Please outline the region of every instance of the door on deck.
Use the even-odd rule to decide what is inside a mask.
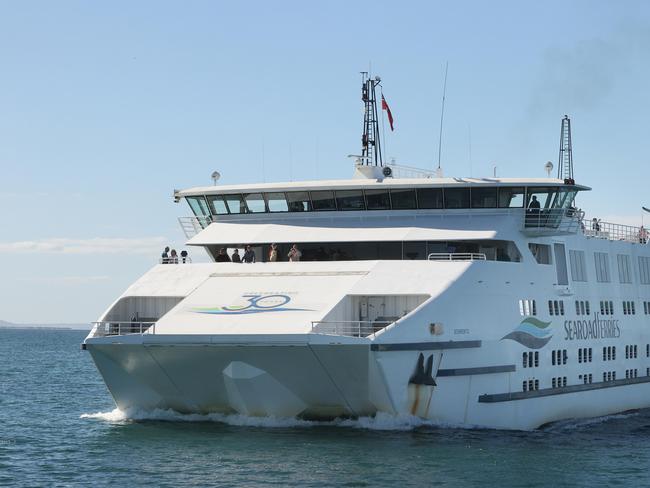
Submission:
[[[555,260],[557,276],[557,285],[568,285],[568,277],[566,257],[565,251],[565,247],[563,243],[554,243],[554,248]]]

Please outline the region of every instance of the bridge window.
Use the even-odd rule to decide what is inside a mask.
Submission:
[[[249,214],[250,213],[262,213],[266,211],[266,204],[264,199],[261,193],[254,193],[250,194],[246,194],[245,199]]]
[[[547,209],[551,208],[551,204],[555,193],[554,188],[528,188],[527,202],[526,207],[529,207],[533,197],[534,196],[540,205],[540,209]]]
[[[469,188],[446,188],[444,192],[444,200],[445,208],[449,209],[453,209],[470,208],[470,192]]]
[[[312,206],[311,201],[308,192],[286,192],[288,210],[291,212],[295,212],[312,211]]]
[[[288,206],[286,197],[284,193],[265,193],[269,212],[288,212]]]
[[[209,216],[210,214],[209,208],[203,196],[190,196],[185,198],[186,199],[192,210],[194,214],[198,217],[202,217]]]
[[[227,205],[228,209],[231,214],[238,214],[247,213],[248,211],[247,207],[242,195],[238,194],[228,194],[224,195],[224,199]]]
[[[365,210],[365,205],[363,193],[361,189],[356,190],[337,190],[336,194],[337,205],[340,210],[348,211],[346,210]]]
[[[500,187],[498,193],[498,206],[501,208],[519,208],[523,207],[525,191],[523,187]]]
[[[564,188],[559,188],[559,191],[555,195],[554,200],[552,204],[552,208],[568,208],[573,202],[576,193],[575,190]]]
[[[441,188],[420,188],[416,190],[417,194],[418,205],[420,209],[443,209],[443,192]]]
[[[332,211],[337,209],[336,204],[334,197],[334,192],[329,190],[322,191],[311,191],[311,198],[314,211]]]
[[[365,191],[366,205],[368,210],[386,210],[391,208],[391,201],[389,191],[386,189],[370,189]]]
[[[208,195],[207,199],[211,207],[211,213],[218,215],[224,215],[229,213],[226,203],[221,195]]]
[[[409,189],[392,189],[390,193],[391,193],[392,206],[393,209],[413,209],[417,208],[416,201],[416,194],[415,190]]]
[[[471,188],[471,204],[472,208],[493,208],[497,207],[497,188],[477,188]]]

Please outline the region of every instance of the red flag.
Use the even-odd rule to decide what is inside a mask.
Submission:
[[[390,109],[382,93],[382,110],[386,110],[391,130],[392,131],[394,130],[393,119],[393,117]]]

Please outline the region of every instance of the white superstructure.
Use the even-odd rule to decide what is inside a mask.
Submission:
[[[589,188],[557,179],[400,178],[396,167],[392,177],[383,177],[379,167],[358,166],[356,178],[345,180],[202,187],[176,192],[175,199],[188,201],[195,215],[181,221],[192,246],[202,246],[215,259],[221,249],[252,247],[256,263],[158,264],[123,293],[99,319],[85,343],[119,408],[171,408],[181,412],[215,412],[317,418],[372,415],[378,412],[415,415],[445,424],[528,430],[559,419],[597,416],[650,406],[650,250],[644,229],[591,221],[572,205],[576,194]],[[294,243],[302,253],[301,262],[289,262],[286,256]],[[268,262],[271,244],[277,244],[279,262]],[[530,208],[533,196],[541,205]]]

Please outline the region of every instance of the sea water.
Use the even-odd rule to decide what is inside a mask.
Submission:
[[[236,415],[182,415],[169,411],[118,411],[88,354],[78,348],[86,333],[82,331],[0,329],[0,486],[251,486],[447,486],[451,487],[624,486],[650,486],[650,410],[588,420],[563,422],[532,433],[442,428],[414,418],[386,416],[328,422],[314,422],[292,419],[252,418]]]

